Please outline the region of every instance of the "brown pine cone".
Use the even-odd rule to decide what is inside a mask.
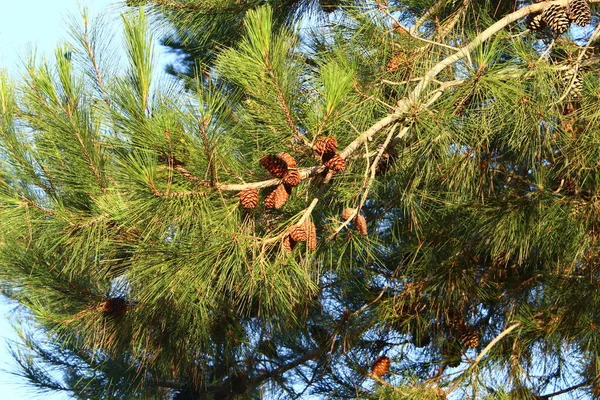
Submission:
[[[279,178],[283,178],[284,174],[288,169],[288,165],[283,159],[278,156],[274,155],[266,155],[259,160],[260,164],[274,177]]]
[[[274,189],[269,193],[265,199],[265,204],[266,208],[273,208],[278,209],[282,207],[286,203],[289,198],[289,193],[287,188],[282,183]]]
[[[289,235],[294,241],[298,242],[307,240],[307,232],[304,226],[299,225],[295,225],[291,227],[289,231]]]
[[[340,172],[346,169],[346,163],[345,161],[340,155],[336,153],[332,157],[327,159],[324,163],[324,165],[334,172]]]
[[[306,230],[307,240],[307,246],[309,250],[314,251],[317,247],[317,241],[316,228],[313,222],[306,222],[304,226],[305,232]]]
[[[285,235],[283,239],[282,240],[282,248],[287,252],[292,252],[296,244],[296,241],[293,240],[290,236],[291,235]]]
[[[289,154],[285,152],[280,152],[277,157],[279,157],[286,165],[288,169],[293,169],[297,167],[297,164],[295,159]]]
[[[566,8],[555,4],[551,4],[543,10],[542,14],[542,20],[558,35],[562,34],[567,31],[570,25],[570,21],[567,12]]]
[[[119,317],[123,315],[126,311],[129,305],[126,299],[119,297],[110,297],[100,304],[100,309],[105,316],[112,317]]]
[[[367,226],[367,222],[364,216],[360,214],[357,214],[353,221],[354,226],[358,232],[359,232],[364,235],[368,235]]]
[[[295,169],[289,169],[283,176],[283,183],[289,186],[294,187],[298,185],[301,181],[301,177],[299,172]]]
[[[259,191],[255,188],[247,188],[239,192],[239,196],[241,204],[243,208],[250,209],[255,208],[258,203],[259,197]]]
[[[460,342],[462,343],[464,347],[469,349],[478,347],[480,343],[480,336],[476,329],[469,325],[463,325],[458,329],[459,337]]]
[[[405,53],[400,53],[395,55],[387,62],[386,67],[386,71],[389,72],[393,72],[397,70],[398,70],[401,65],[406,65],[408,60],[408,59]]]
[[[386,375],[389,371],[390,365],[391,367],[391,359],[385,356],[380,356],[375,359],[371,369],[374,376],[380,377]]]
[[[343,220],[345,221],[349,219],[355,211],[355,209],[353,208],[346,208],[342,211],[341,215]]]
[[[332,137],[322,137],[316,141],[313,148],[318,154],[331,153],[335,153],[338,145],[336,138]]]
[[[575,24],[583,27],[587,25],[591,22],[591,13],[590,6],[588,5],[586,0],[571,0],[567,6],[567,11],[569,19]]]

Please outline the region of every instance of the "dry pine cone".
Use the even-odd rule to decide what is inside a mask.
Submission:
[[[333,153],[336,151],[338,144],[336,139],[332,137],[325,137],[318,139],[314,145],[314,149],[318,154]]]
[[[344,159],[340,155],[336,153],[332,157],[328,158],[324,161],[324,165],[334,172],[340,172],[346,169],[346,163]]]
[[[316,228],[313,222],[306,222],[304,226],[304,228],[306,232],[307,237],[306,242],[307,240],[307,246],[309,250],[314,251],[317,247],[317,241]]]
[[[534,32],[538,32],[544,29],[547,25],[544,21],[540,12],[539,14],[533,15],[529,15],[526,21],[526,25],[528,29]]]
[[[239,192],[239,196],[241,204],[243,208],[250,209],[255,208],[258,203],[259,198],[259,194],[257,188],[247,188]]]
[[[588,5],[586,0],[573,0],[568,3],[567,9],[567,13],[570,20],[577,25],[584,27],[588,25],[591,21],[591,13],[590,6]]]
[[[286,203],[289,198],[289,193],[287,188],[282,183],[269,193],[265,199],[265,204],[266,208],[273,208],[278,209],[282,207]]]
[[[128,307],[128,303],[127,300],[121,297],[110,297],[103,302],[100,307],[101,311],[105,316],[116,317],[122,316],[126,311]]]
[[[359,213],[353,218],[352,222],[355,229],[364,235],[367,235],[367,223],[365,218]],[[348,220],[352,216],[356,209],[350,208],[345,208],[342,212],[341,216],[344,221]]]
[[[464,347],[469,349],[478,347],[480,343],[480,335],[474,327],[467,325],[463,325],[459,330],[459,339],[461,343],[462,343]]]
[[[401,65],[406,65],[407,63],[407,57],[404,53],[400,53],[395,55],[387,62],[386,67],[386,71],[389,72],[393,72],[397,70],[398,70]]]
[[[354,226],[358,232],[359,232],[364,235],[368,235],[367,226],[367,222],[364,216],[360,214],[357,214],[353,221]]]
[[[545,8],[541,15],[543,20],[555,33],[559,35],[567,31],[570,25],[570,20],[567,13],[567,8],[559,6],[555,4],[552,4]]]
[[[281,152],[276,156],[283,161],[286,165],[288,169],[293,169],[297,167],[297,164],[294,158],[289,154],[285,152]]]
[[[295,247],[296,243],[290,236],[291,235],[285,235],[283,239],[282,240],[282,249],[287,252],[292,252],[294,247]]]
[[[282,180],[284,184],[293,187],[297,186],[301,181],[301,177],[299,172],[295,169],[291,169],[287,171],[286,171],[284,175]]]
[[[385,356],[380,356],[375,359],[371,369],[374,376],[380,377],[386,375],[389,371],[390,365],[391,367],[391,359]]]
[[[266,155],[259,160],[260,164],[274,177],[279,178],[283,178],[284,174],[288,170],[288,166],[286,162],[278,156],[274,155]]]
[[[299,225],[295,225],[291,227],[289,231],[289,235],[294,241],[298,242],[307,240],[307,232],[304,226]]]

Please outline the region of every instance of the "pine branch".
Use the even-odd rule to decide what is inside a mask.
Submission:
[[[291,130],[298,139],[306,146],[310,148],[311,146],[310,142],[301,134],[293,120],[292,114],[279,81],[274,73],[273,68],[270,62],[268,52],[265,55],[265,66],[274,86],[281,106],[284,112],[285,118],[288,125]]]
[[[564,394],[580,388],[589,385],[594,380],[587,380],[580,383],[564,389],[558,391],[550,394],[537,396],[535,400],[549,400],[550,398]]]

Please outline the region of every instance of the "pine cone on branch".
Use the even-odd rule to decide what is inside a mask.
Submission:
[[[364,216],[359,213],[355,218],[353,222],[354,225],[357,231],[364,235],[368,234],[367,226],[367,222]]]
[[[288,170],[288,166],[286,162],[278,156],[274,155],[267,155],[262,157],[259,161],[262,166],[274,177],[279,178],[283,178],[284,174]]]
[[[346,163],[344,159],[339,154],[335,153],[330,157],[324,157],[324,165],[334,172],[342,172],[346,167]]]
[[[583,83],[583,79],[581,75],[573,69],[571,69],[566,71],[563,77],[563,85],[565,90],[569,89],[569,94],[571,98],[581,98],[583,91],[584,87]]]
[[[533,32],[539,32],[544,29],[547,25],[545,21],[544,21],[542,17],[542,13],[539,13],[535,15],[530,15],[527,17],[526,24],[527,28]]]
[[[294,187],[298,185],[301,181],[301,176],[297,169],[290,169],[289,170],[285,172],[282,179],[283,183],[291,187]]]
[[[116,318],[122,316],[126,311],[129,305],[128,301],[121,297],[109,297],[100,305],[100,309],[105,316],[110,317]]]
[[[570,20],[577,25],[583,27],[588,25],[591,21],[591,10],[586,0],[571,0],[567,7],[567,13]]]
[[[316,153],[321,155],[327,153],[335,153],[338,145],[336,138],[330,137],[322,137],[316,141],[313,147]]]
[[[299,225],[295,225],[291,227],[289,231],[289,235],[293,240],[297,242],[306,241],[307,239],[307,232],[305,226]]]
[[[480,343],[480,336],[476,329],[469,325],[463,325],[458,329],[459,339],[461,343],[462,343],[464,347],[469,349],[478,347]]]
[[[316,228],[313,222],[309,221],[305,223],[304,228],[306,232],[307,238],[306,240],[308,249],[312,251],[316,250],[317,246],[317,241]]]
[[[250,209],[255,208],[258,203],[259,198],[259,194],[257,188],[247,188],[239,192],[240,202],[243,208]]]
[[[552,4],[545,8],[541,15],[542,15],[542,20],[558,35],[562,34],[567,31],[570,25],[570,20],[566,8],[555,4]]]
[[[282,246],[283,250],[289,253],[291,253],[293,250],[296,244],[296,241],[293,240],[290,236],[291,235],[285,235],[282,240]]]
[[[287,167],[287,169],[292,169],[297,168],[297,164],[296,161],[293,156],[285,152],[281,152],[276,156],[284,162]]]
[[[352,219],[352,224],[357,231],[364,235],[367,235],[367,222],[364,216],[359,213]],[[355,212],[357,210],[353,208],[345,208],[342,212],[341,216],[344,221],[348,220]]]
[[[389,72],[393,72],[397,70],[403,65],[407,65],[408,61],[407,55],[403,53],[400,53],[395,55],[387,62],[386,67],[386,71]]]
[[[267,196],[265,199],[265,204],[266,208],[273,209],[278,209],[282,207],[286,203],[289,198],[290,193],[286,187],[282,183],[274,188]]]
[[[372,365],[371,370],[373,375],[379,377],[386,375],[389,371],[390,365],[391,367],[391,359],[385,356],[380,356],[375,359],[375,360]]]

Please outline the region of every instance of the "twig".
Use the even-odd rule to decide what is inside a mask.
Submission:
[[[552,106],[561,102],[567,97],[571,90],[574,84],[577,79],[577,75],[581,65],[583,59],[592,42],[596,40],[600,35],[600,23],[594,31],[592,35],[586,44],[586,46],[581,50],[579,55],[576,61],[574,66],[569,69],[573,71],[573,73],[568,86],[565,90],[563,94],[556,102],[552,103]]]
[[[541,400],[547,400],[553,397],[563,394],[590,384],[593,380],[587,380],[575,385],[558,391],[550,394],[544,395],[539,396],[538,399]]]
[[[485,356],[494,346],[497,343],[504,337],[522,324],[520,323],[515,323],[503,331],[492,340],[479,354],[474,361],[470,368],[472,368],[480,362]]]

